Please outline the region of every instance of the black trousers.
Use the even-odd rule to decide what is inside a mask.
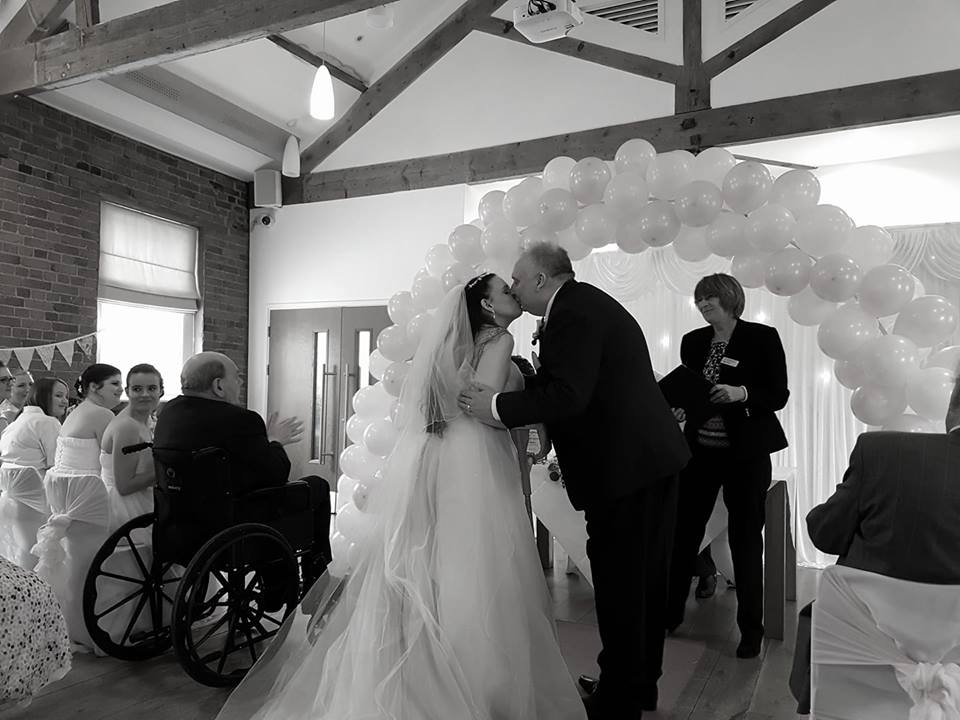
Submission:
[[[756,640],[763,636],[763,528],[765,520],[765,500],[771,477],[771,462],[768,454],[745,459],[736,457],[729,450],[711,450],[696,446],[691,461],[681,473],[677,521],[675,525],[674,550],[669,589],[668,627],[682,624],[686,600],[690,590],[690,577],[696,574],[695,564],[706,526],[721,488],[729,519],[728,534],[734,572],[737,598],[737,622],[743,639]]]
[[[324,479],[318,476],[307,476],[299,480],[308,484],[310,489],[310,504],[314,519],[314,561],[325,568],[332,558],[329,533],[331,516],[330,491],[329,483]]]
[[[597,660],[601,671],[599,690],[605,697],[604,705],[626,716],[640,716],[640,692],[654,688],[661,674],[665,631],[666,592],[677,503],[677,476],[671,476],[656,482],[650,487],[626,497],[591,505],[585,511],[588,537],[587,548],[593,579],[598,626],[602,648]]]

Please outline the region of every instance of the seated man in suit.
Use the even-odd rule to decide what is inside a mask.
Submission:
[[[240,406],[240,380],[237,365],[225,355],[214,352],[203,352],[188,358],[181,373],[182,395],[168,402],[159,416],[154,434],[155,447],[189,450],[216,447],[227,451],[230,463],[230,478],[241,494],[264,488],[281,487],[287,483],[291,465],[283,446],[297,442],[302,434],[302,423],[294,418],[279,420],[274,413],[266,425],[260,415]],[[310,582],[321,575],[331,557],[329,538],[330,506],[329,484],[316,475],[301,479],[310,486],[310,503],[314,519],[314,555],[304,559],[305,582]]]
[[[960,469],[960,381],[958,377],[952,392],[945,420],[946,433],[866,432],[858,438],[842,482],[830,498],[810,511],[806,518],[809,535],[815,546],[825,553],[838,555],[837,564],[908,581],[931,584],[960,584],[960,524],[960,484],[955,480]],[[790,685],[803,713],[809,703],[810,655],[810,604],[801,613]]]

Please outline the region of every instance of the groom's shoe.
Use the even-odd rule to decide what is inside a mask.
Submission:
[[[655,684],[651,687],[646,687],[641,691],[640,698],[640,706],[643,711],[656,711],[658,702],[658,690]],[[578,683],[585,692],[587,696],[593,695],[596,691],[599,684],[598,679],[588,675],[580,675],[578,679]]]
[[[579,676],[578,683],[587,695],[592,695],[595,691],[599,682],[598,679],[584,674]]]

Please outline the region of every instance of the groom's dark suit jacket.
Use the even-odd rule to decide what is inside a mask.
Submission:
[[[509,428],[543,421],[547,426],[558,455],[570,501],[576,509],[585,509],[595,502],[612,500],[629,495],[661,479],[679,472],[691,456],[681,431],[656,382],[643,332],[633,317],[618,302],[594,286],[570,280],[559,288],[540,338],[540,369],[523,391],[503,393],[497,397],[497,412]]]

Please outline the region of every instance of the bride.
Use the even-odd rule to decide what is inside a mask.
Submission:
[[[551,605],[526,516],[516,451],[507,430],[485,426],[461,414],[456,403],[459,388],[474,380],[507,391],[521,386],[522,378],[510,359],[514,340],[505,328],[522,313],[503,279],[488,273],[452,290],[444,299],[414,359],[400,398],[398,418],[400,437],[383,470],[383,479],[369,499],[368,509],[376,524],[350,577],[341,580],[326,575],[318,581],[219,714],[220,720],[439,720],[584,720],[586,711],[560,653]]]

